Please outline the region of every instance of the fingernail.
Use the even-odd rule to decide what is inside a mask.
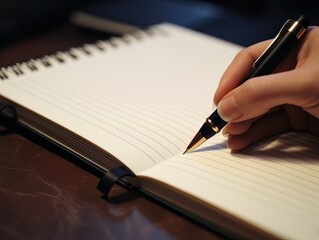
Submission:
[[[225,143],[226,147],[226,148],[230,149],[228,143],[228,138]]]
[[[229,141],[232,136],[233,135],[229,135],[227,140],[226,142],[226,146],[228,149],[232,149],[229,147]]]
[[[212,105],[212,110],[215,110],[217,106],[217,103],[216,105],[215,100]]]
[[[237,118],[242,115],[242,113],[234,97],[232,96],[230,96],[220,101],[217,107],[218,114],[219,114],[222,119],[227,122],[228,122]]]
[[[228,125],[226,125],[222,130],[222,134],[224,137],[228,137],[229,135]]]

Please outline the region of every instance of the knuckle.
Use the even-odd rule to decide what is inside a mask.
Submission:
[[[248,80],[250,81],[247,81],[243,84],[244,88],[242,94],[246,97],[250,104],[253,104],[265,98],[265,94],[266,90],[265,89],[261,89],[260,84],[257,84],[257,81],[253,80]]]

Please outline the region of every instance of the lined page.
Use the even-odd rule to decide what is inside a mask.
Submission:
[[[318,239],[319,234],[319,154],[318,137],[301,133],[289,133],[281,136],[268,139],[253,146],[241,152],[232,152],[225,148],[225,139],[219,135],[215,136],[202,147],[192,153],[171,159],[141,174],[157,179],[195,196],[238,217],[258,226],[285,239]]]
[[[53,67],[42,67],[37,71],[17,77],[12,73],[9,80],[0,81],[0,94],[63,126],[104,149],[121,161],[136,173],[183,152],[205,117],[210,112],[212,101],[212,96],[221,75],[240,48],[232,44],[169,24],[162,24],[149,33],[140,32],[137,36],[129,36],[122,39],[99,43],[104,51],[99,50],[93,46],[86,46],[91,53],[87,55],[80,49],[72,49],[73,53],[80,56],[78,60],[69,60],[67,54],[59,54],[67,60],[63,63],[58,63],[54,57],[49,57],[49,61],[54,62]],[[42,66],[38,61],[36,65]]]

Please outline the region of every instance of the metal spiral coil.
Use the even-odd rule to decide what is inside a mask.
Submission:
[[[127,45],[137,41],[141,41],[146,37],[151,37],[158,34],[158,33],[163,34],[163,33],[159,28],[153,27],[149,27],[149,28],[132,32],[119,37],[115,37],[105,40],[100,40],[94,43],[89,44],[85,44],[79,47],[67,49],[68,50],[61,51],[35,58],[4,66],[0,68],[0,81],[9,80],[11,75],[19,76],[23,75],[27,72],[33,72],[44,67],[44,68],[48,68],[54,65],[59,64],[63,64],[68,61],[73,60],[75,61],[84,56],[90,56],[97,52],[102,52],[107,51],[108,48],[117,48],[124,44]]]

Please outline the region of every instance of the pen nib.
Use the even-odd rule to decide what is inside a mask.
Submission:
[[[191,152],[207,140],[205,137],[204,138],[200,132],[198,132],[188,146],[186,150],[183,154]]]

